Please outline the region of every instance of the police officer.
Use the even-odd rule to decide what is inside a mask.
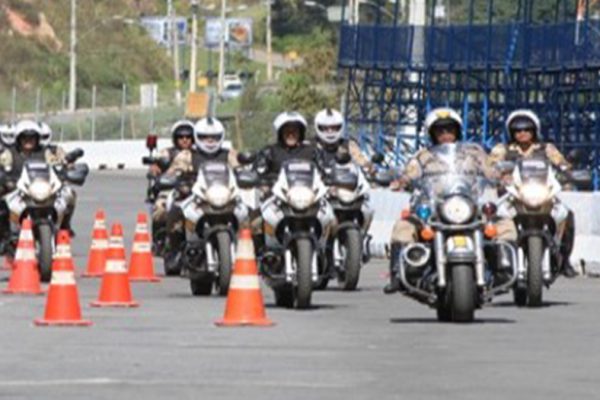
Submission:
[[[211,161],[226,162],[232,168],[238,167],[237,155],[237,151],[231,147],[227,149],[223,147],[225,139],[225,129],[222,123],[218,119],[209,117],[199,120],[194,127],[194,140],[196,148],[192,154],[186,169],[195,177],[200,167],[203,163]],[[165,256],[165,267],[168,272],[177,273],[180,269],[178,264],[179,260],[179,253],[185,240],[184,222],[185,220],[183,212],[176,203],[168,212],[166,222],[168,250]]]
[[[491,151],[490,157],[494,163],[502,161],[510,161],[515,162],[522,159],[535,158],[547,159],[558,171],[567,171],[572,169],[571,165],[554,145],[550,143],[544,143],[540,141],[541,125],[539,118],[533,111],[525,109],[518,109],[509,114],[506,123],[506,128],[509,135],[509,144],[497,144]],[[561,241],[561,253],[564,262],[561,269],[564,276],[573,277],[577,275],[570,263],[569,258],[573,249],[575,233],[575,224],[573,212],[567,208],[565,204],[556,199],[552,213]],[[507,184],[512,176],[508,174],[502,178]]]
[[[433,109],[427,116],[424,125],[433,145],[450,144],[461,140],[462,120],[454,110],[447,108]],[[401,290],[400,280],[396,277],[399,270],[397,263],[398,256],[406,245],[417,241],[418,237],[416,224],[408,220],[400,219],[394,224],[391,240],[390,282],[384,289],[384,293],[389,294]],[[439,162],[428,149],[424,148],[417,153],[407,164],[402,176],[391,184],[390,189],[399,190],[404,188],[412,182],[420,179],[424,172],[443,171],[448,167]],[[479,145],[472,145],[470,150],[479,167],[482,174],[489,179],[497,179],[497,173],[484,150]],[[498,234],[496,239],[513,242],[518,238],[515,226],[511,219],[500,219],[496,224]]]
[[[275,182],[284,162],[291,159],[298,159],[312,161],[317,161],[317,153],[314,145],[306,141],[307,122],[301,114],[296,112],[283,112],[276,117],[273,123],[273,130],[275,138],[275,143],[265,147],[258,153],[256,163],[256,169],[258,173],[268,181],[271,186]]]

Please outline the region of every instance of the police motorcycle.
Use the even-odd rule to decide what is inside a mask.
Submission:
[[[235,171],[225,162],[208,161],[202,164],[191,190],[191,195],[179,203],[185,219],[185,243],[183,247],[179,264],[189,275],[191,291],[195,295],[210,295],[214,287],[219,295],[226,295],[229,288],[235,254],[235,244],[239,227],[248,218],[248,208],[240,199],[240,188],[255,187],[259,179],[254,171]],[[245,162],[245,155],[241,154],[240,158]]]
[[[491,202],[480,204],[486,181],[478,175],[477,161],[469,156],[468,144],[445,144],[431,148],[431,154],[444,168],[437,168],[433,171],[424,171],[423,176],[416,184],[410,203],[410,209],[403,216],[417,226],[419,241],[404,246],[400,254],[393,254],[399,266],[399,275],[405,295],[436,309],[438,321],[473,322],[475,310],[495,296],[509,291],[516,279],[516,252],[509,243],[498,240],[491,241],[497,233],[493,223],[497,209],[495,204]],[[503,253],[509,255],[510,260],[504,260]],[[500,247],[505,247],[505,252],[500,252]]]
[[[557,196],[562,190],[561,181],[584,185],[591,183],[590,171],[555,171],[549,161],[543,158],[520,159],[515,163],[509,161],[501,162],[498,168],[506,172],[512,170],[512,179],[510,184],[505,187],[506,193],[499,201],[499,212],[514,219],[518,232],[519,259],[516,284],[513,289],[515,303],[520,306],[540,307],[542,303],[544,286],[549,288],[559,275],[564,261],[559,233],[556,228],[556,221],[564,221],[568,216],[568,210],[564,207],[556,207],[558,200]]]
[[[164,190],[172,190],[177,182],[173,179],[162,175],[156,176],[148,172],[146,176],[148,182],[146,199],[145,202],[151,207],[156,201],[160,193]],[[169,166],[169,160],[154,157],[153,154],[157,147],[158,137],[155,135],[148,135],[146,139],[146,146],[149,151],[149,156],[142,157],[142,164],[148,166],[153,165],[157,165],[161,171],[166,171]],[[164,255],[166,239],[166,226],[156,226],[153,221],[151,230],[152,234],[152,251],[154,256],[160,257]],[[168,271],[164,271],[168,275],[173,275]]]
[[[264,249],[260,258],[260,271],[267,284],[273,289],[277,306],[292,308],[305,309],[310,307],[313,289],[318,285],[324,272],[324,260],[327,241],[327,232],[334,217],[333,212],[326,198],[328,190],[323,181],[319,170],[313,162],[295,159],[285,161],[271,190],[272,195],[260,206],[264,225]]]
[[[370,185],[365,174],[359,166],[351,162],[351,156],[346,153],[336,154],[335,162],[328,166],[322,166],[324,173],[324,182],[328,188],[327,199],[333,210],[336,222],[327,241],[325,258],[326,262],[326,270],[322,277],[318,289],[325,289],[330,279],[337,279],[339,287],[344,290],[351,291],[357,288],[362,265],[370,259],[368,252],[370,237],[363,229],[366,218],[363,211],[363,205],[368,200]]]
[[[55,237],[67,211],[69,196],[73,196],[72,189],[66,184],[71,184],[79,186],[83,185],[89,172],[87,164],[81,163],[75,164],[70,167],[59,165],[52,166],[44,161],[30,160],[24,162],[21,174],[16,183],[13,190],[4,197],[10,216],[10,222],[11,238],[8,244],[8,253],[14,256],[22,219],[28,217],[32,219],[33,230],[36,252],[42,282],[49,282],[51,275],[51,267],[55,244]],[[72,164],[84,154],[83,150],[77,149],[67,154],[64,159],[68,164]],[[4,181],[8,182],[8,177],[4,174]]]

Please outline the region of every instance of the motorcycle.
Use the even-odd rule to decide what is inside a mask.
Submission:
[[[327,189],[322,180],[316,165],[312,162],[294,159],[285,162],[271,191],[272,195],[261,205],[261,213],[264,223],[264,250],[260,260],[260,272],[269,286],[273,289],[277,306],[292,308],[305,309],[310,307],[313,288],[317,286],[324,272],[324,262],[326,242],[326,231],[333,220],[333,212],[326,199]]]
[[[478,161],[469,156],[468,144],[444,144],[430,149],[434,161],[439,167],[432,170],[424,167],[423,176],[417,184],[410,203],[410,210],[404,217],[412,222],[417,228],[419,241],[405,246],[392,256],[399,267],[398,279],[400,279],[403,294],[436,309],[438,321],[473,322],[475,310],[497,295],[509,291],[516,279],[516,252],[509,243],[498,240],[492,241],[497,232],[493,223],[497,209],[494,203],[479,204],[486,181],[478,175]],[[505,260],[500,254],[508,254],[511,260]],[[506,251],[499,251],[502,246]]]
[[[544,285],[548,288],[560,274],[564,261],[561,249],[561,235],[556,226],[556,221],[564,221],[568,216],[568,210],[564,207],[559,206],[557,195],[562,191],[561,179],[546,158],[522,159],[515,163],[507,162],[498,168],[505,170],[512,170],[512,182],[505,187],[506,193],[498,204],[503,213],[513,218],[518,230],[519,261],[517,275],[517,281],[513,289],[515,303],[520,306],[538,307],[542,305]],[[575,171],[569,178],[563,173],[563,178],[575,183],[591,181],[591,177],[583,171]]]
[[[339,287],[344,290],[351,291],[357,288],[362,265],[369,260],[369,246],[370,236],[364,232],[365,216],[363,210],[363,205],[368,199],[368,194],[370,186],[365,175],[360,167],[350,161],[350,157],[336,157],[336,161],[325,173],[325,182],[329,188],[327,199],[333,210],[336,220],[332,233],[328,239],[326,250],[327,269],[319,285],[319,289],[325,289],[330,279],[337,279]]]
[[[87,164],[76,164],[69,168],[59,165],[52,166],[44,161],[29,160],[24,163],[20,177],[16,182],[16,188],[5,196],[5,201],[10,214],[10,224],[11,236],[8,247],[8,253],[14,256],[22,219],[28,217],[32,218],[36,254],[42,282],[49,282],[51,278],[52,259],[54,251],[56,234],[67,212],[69,196],[73,195],[72,190],[66,183],[82,186],[89,172]],[[67,154],[65,158],[68,164],[72,164],[83,155],[83,150],[78,149]]]
[[[206,162],[200,166],[197,178],[191,190],[191,195],[180,203],[185,220],[186,239],[179,264],[189,273],[191,291],[195,295],[211,295],[214,285],[219,295],[225,296],[228,291],[235,254],[235,247],[237,232],[241,223],[247,219],[248,209],[239,198],[239,188],[254,187],[258,181],[255,172],[235,172],[224,162]]]

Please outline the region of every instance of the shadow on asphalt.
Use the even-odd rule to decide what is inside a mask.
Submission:
[[[553,307],[567,306],[571,306],[575,304],[571,302],[557,301],[546,301],[539,307],[534,308],[524,307],[520,307],[516,306],[514,302],[508,301],[503,301],[501,302],[492,303],[486,305],[486,307],[509,308],[509,307],[522,309],[533,309],[531,310]]]
[[[400,324],[438,324],[449,325],[454,323],[447,322],[441,322],[436,319],[438,318],[391,318],[389,323]],[[502,318],[477,318],[472,322],[467,324],[463,323],[455,323],[453,325],[458,325],[465,326],[463,325],[482,324],[511,324],[515,323],[515,320]]]
[[[348,308],[350,305],[340,304],[315,304],[311,305],[308,309],[298,310],[294,308],[290,308],[280,307],[273,303],[268,303],[264,305],[266,309],[276,309],[287,310],[295,312],[307,312],[323,310],[332,310]]]

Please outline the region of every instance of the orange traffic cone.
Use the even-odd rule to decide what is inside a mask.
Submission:
[[[224,318],[214,323],[218,326],[238,326],[243,325],[252,326],[270,326],[274,323],[266,317],[259,280],[251,232],[249,229],[242,229],[239,238],[236,260],[229,288]]]
[[[103,210],[98,210],[96,214],[92,235],[92,242],[88,260],[87,269],[82,276],[87,277],[100,277],[103,275],[105,267],[108,248],[108,235],[105,223],[105,214]]]
[[[22,221],[21,229],[14,261],[14,268],[10,280],[8,288],[2,291],[3,293],[14,294],[33,294],[37,295],[43,293],[40,284],[40,276],[35,251],[35,247],[32,229],[32,220],[28,218]]]
[[[83,320],[79,302],[78,291],[75,280],[75,270],[71,252],[69,231],[61,230],[58,235],[57,244],[52,266],[52,276],[48,293],[46,305],[45,314],[43,318],[34,320],[34,323],[39,326],[53,326],[57,325],[66,326],[88,326],[92,324],[90,320]]]
[[[90,303],[94,307],[137,307],[139,304],[133,300],[126,267],[125,252],[123,241],[123,231],[120,223],[115,223],[112,227],[107,259],[105,271],[103,275],[99,297],[97,301]]]
[[[160,282],[159,278],[155,276],[153,258],[151,248],[151,241],[148,229],[147,215],[144,213],[139,213],[138,215],[131,256],[129,270],[129,279],[132,281],[137,281]]]

